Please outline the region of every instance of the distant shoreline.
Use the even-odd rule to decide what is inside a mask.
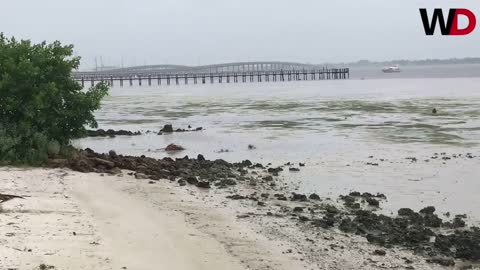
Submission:
[[[412,60],[398,60],[380,61],[360,60],[355,62],[335,63],[325,63],[320,65],[333,66],[345,66],[354,67],[377,66],[388,66],[392,65],[411,66],[418,66],[441,65],[469,64],[480,64],[480,57],[473,57],[471,58],[461,58],[439,59],[434,59]]]

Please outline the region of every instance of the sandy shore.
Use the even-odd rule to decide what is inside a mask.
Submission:
[[[246,269],[267,269],[269,264],[272,269],[304,269],[304,264],[295,255],[282,256],[282,252],[288,245],[284,243],[273,245],[267,238],[236,222],[234,210],[225,208],[210,208],[197,195],[184,190],[178,190],[161,181],[154,185],[128,177],[107,176],[103,177],[98,174],[84,174],[70,171],[37,169],[32,170],[8,169],[2,168],[0,172],[3,193],[25,195],[25,200],[12,200],[3,205],[0,230],[0,269],[33,269],[41,264],[51,265],[59,269]]]
[[[239,201],[225,200],[225,195],[234,191],[216,190],[201,190],[194,186],[179,189],[176,183],[162,180],[158,181],[140,180],[128,175],[112,176],[89,173],[81,173],[60,169],[32,169],[0,168],[1,193],[21,195],[26,199],[16,199],[3,204],[3,211],[0,215],[0,269],[38,269],[41,264],[50,265],[58,269],[219,269],[410,269],[443,269],[443,266],[427,264],[424,258],[413,255],[410,251],[398,249],[388,249],[386,256],[376,256],[373,251],[379,248],[368,243],[364,238],[345,234],[335,230],[304,230],[287,219],[264,214],[266,210],[251,212],[257,208],[252,201]],[[235,187],[235,192],[248,192],[245,187]],[[275,207],[284,207],[280,201]]]

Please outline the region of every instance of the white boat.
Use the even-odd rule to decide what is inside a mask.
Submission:
[[[392,73],[401,72],[401,71],[398,65],[393,65],[395,66],[385,67],[381,70],[385,73]]]

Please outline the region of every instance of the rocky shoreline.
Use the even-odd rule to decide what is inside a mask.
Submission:
[[[136,136],[141,135],[143,134],[139,131],[134,132],[125,130],[117,130],[109,129],[107,130],[100,129],[96,130],[87,130],[86,137],[107,137],[126,136]]]
[[[350,235],[361,236],[380,249],[374,251],[376,256],[383,256],[389,249],[399,247],[408,249],[413,253],[424,257],[429,262],[451,267],[459,262],[480,263],[480,229],[476,227],[467,227],[464,215],[458,215],[446,221],[435,214],[435,207],[429,206],[417,212],[407,208],[399,209],[396,216],[388,216],[376,213],[382,202],[386,199],[387,195],[355,192],[342,196],[336,201],[326,199],[314,194],[302,194],[292,193],[289,187],[279,179],[278,175],[300,169],[289,164],[277,168],[245,160],[237,163],[230,163],[221,159],[210,161],[200,154],[195,158],[186,157],[174,159],[169,158],[155,159],[143,156],[139,157],[118,155],[113,150],[106,154],[99,154],[88,148],[78,152],[69,159],[50,159],[48,166],[53,167],[67,167],[75,171],[105,174],[122,174],[122,170],[127,170],[138,179],[146,179],[152,184],[164,178],[176,183],[180,187],[193,185],[201,189],[213,189],[217,193],[232,201],[248,201],[251,209],[245,214],[239,215],[238,218],[253,218],[263,216],[291,221],[303,230],[336,230]],[[407,268],[410,263],[406,260]],[[300,168],[306,164],[299,164]]]
[[[108,137],[113,138],[117,136],[136,136],[143,135],[142,131],[134,131],[136,132],[125,130],[116,130],[110,129],[106,130],[102,129],[96,130],[87,130],[85,137]],[[181,128],[174,129],[171,124],[166,124],[159,132],[148,130],[144,132],[148,134],[151,133],[156,133],[157,135],[161,135],[173,133],[191,132],[195,132],[202,131],[203,127],[192,128],[190,125],[187,129]]]

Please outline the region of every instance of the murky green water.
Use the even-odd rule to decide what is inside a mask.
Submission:
[[[271,132],[283,131],[282,136],[299,135],[305,132],[331,132],[339,135],[354,134],[361,139],[376,140],[380,143],[410,143],[475,145],[479,139],[480,95],[476,88],[480,79],[399,79],[362,81],[358,80],[330,82],[305,82],[280,84],[274,83],[192,86],[176,86],[156,88],[114,88],[97,116],[102,127],[158,130],[164,123],[172,123],[180,127],[190,124],[229,133],[233,129],[239,133],[248,133],[253,130],[257,132],[263,131],[265,136],[269,137]],[[432,114],[432,108],[437,108],[438,114]]]

